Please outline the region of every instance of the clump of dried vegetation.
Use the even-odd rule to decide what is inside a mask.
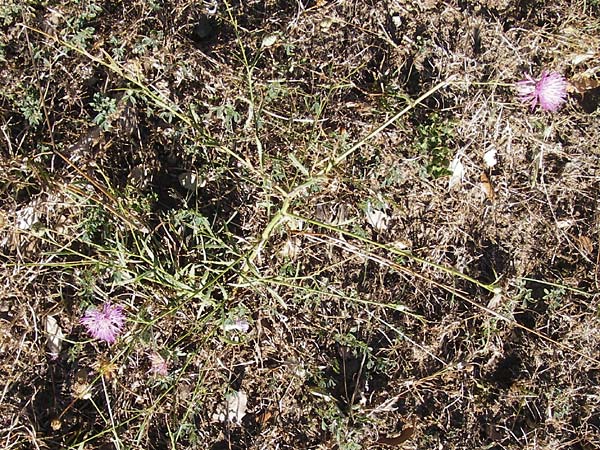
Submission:
[[[0,4],[0,447],[7,449],[371,449],[591,449],[600,447],[600,300],[599,292],[600,182],[600,26],[598,1],[423,1],[267,0],[198,2],[190,0],[77,1],[6,0]],[[569,82],[569,99],[556,113],[533,110],[517,100],[515,82],[544,70],[562,73]],[[103,303],[118,309],[107,333],[100,314]]]

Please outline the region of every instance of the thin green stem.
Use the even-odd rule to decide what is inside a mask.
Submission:
[[[592,297],[598,293],[591,293],[569,286],[557,283],[536,279],[535,278],[521,277],[520,279],[525,281],[529,281],[535,283],[537,283],[552,287],[557,288],[565,289],[578,294],[590,297]]]
[[[291,212],[286,212],[287,217],[302,221],[327,230],[342,234],[346,236],[360,241],[371,246],[385,250],[396,255],[408,258],[418,263],[431,267],[455,277],[463,279],[490,292],[496,292],[497,288],[494,284],[486,284],[453,268],[436,263],[417,256],[408,251],[402,250],[389,245],[380,243],[341,228],[296,214]]]
[[[318,174],[322,175],[327,174],[335,167],[345,160],[348,156],[367,143],[367,142],[380,133],[386,128],[420,104],[429,97],[439,90],[451,84],[453,78],[450,78],[438,84],[420,96],[396,114],[382,124],[362,139],[356,143],[343,153],[337,157],[324,169]]]
[[[121,442],[117,432],[115,424],[109,397],[106,385],[104,376],[102,374],[101,381],[106,401],[108,411],[111,424],[111,430],[114,437],[114,443],[117,450],[121,450]]]

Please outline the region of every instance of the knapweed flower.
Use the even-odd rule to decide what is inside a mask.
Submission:
[[[149,358],[151,363],[150,372],[162,376],[168,376],[168,363],[166,359],[162,355],[155,351],[151,351],[149,354]]]
[[[115,377],[118,369],[117,365],[108,359],[104,357],[100,357],[92,366],[101,375],[106,379],[109,380]]]
[[[103,304],[101,309],[93,307],[88,309],[80,321],[85,327],[87,331],[93,338],[102,340],[110,344],[114,343],[116,339],[123,329],[125,318],[122,307],[117,305],[112,305],[108,302]]]
[[[232,331],[238,331],[246,334],[249,330],[250,326],[247,320],[243,318],[238,318],[234,320],[226,322],[223,326],[225,332]]]
[[[550,72],[543,70],[539,79],[535,79],[526,74],[526,79],[522,80],[517,83],[517,89],[521,102],[531,103],[532,111],[538,103],[543,110],[554,112],[566,101],[567,90],[567,83],[564,77],[556,72]]]

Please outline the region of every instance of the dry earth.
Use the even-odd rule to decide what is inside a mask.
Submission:
[[[600,4],[596,1],[364,1],[354,0],[207,2],[184,0],[80,1],[2,0],[0,14],[0,447],[7,449],[488,449],[600,449],[600,119]],[[559,72],[569,80],[568,101],[556,114],[532,109],[517,100],[514,82],[546,69]],[[114,346],[91,340],[79,321],[86,308],[108,301],[124,306],[128,324]],[[462,163],[462,177],[449,167]],[[156,368],[164,360],[168,372]]]

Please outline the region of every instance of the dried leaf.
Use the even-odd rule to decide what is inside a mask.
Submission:
[[[300,239],[295,236],[290,236],[286,241],[283,246],[280,250],[279,253],[281,257],[291,259],[289,260],[294,260],[300,252],[301,248],[301,243]]]
[[[386,230],[388,227],[388,223],[390,218],[383,210],[373,208],[370,202],[368,202],[365,214],[368,223],[376,230],[380,232]]]
[[[261,46],[264,48],[268,48],[272,46],[276,43],[277,39],[277,36],[275,35],[270,35],[263,38]]]
[[[494,293],[494,295],[490,301],[488,302],[487,307],[492,310],[497,310],[500,306],[502,304],[503,298],[502,293],[503,292],[499,291]]]
[[[28,230],[32,228],[39,220],[39,216],[36,210],[31,206],[27,206],[17,211],[17,227],[21,230]]]
[[[378,406],[372,410],[373,415],[374,414],[378,414],[384,412],[393,412],[397,410],[398,409],[397,404],[398,404],[399,394],[388,399]]]
[[[325,32],[329,32],[334,22],[331,18],[326,18],[322,20],[319,25],[320,25],[321,31]]]
[[[80,368],[75,374],[72,386],[71,385],[72,392],[74,397],[81,400],[90,399],[92,396],[92,386],[89,380],[90,376],[89,371],[85,368]]]
[[[573,54],[571,57],[571,64],[576,66],[596,57],[596,52],[593,50],[589,50],[585,53],[581,53]]]
[[[60,327],[56,319],[52,316],[47,316],[45,320],[45,329],[47,341],[47,348],[49,353],[52,358],[57,358],[62,348],[62,343],[65,336]]]
[[[449,180],[449,190],[456,186],[461,184],[464,179],[464,166],[457,155],[450,164],[449,169],[452,174]]]
[[[268,409],[262,413],[257,416],[257,423],[262,426],[266,425],[270,422],[275,418],[276,411]]]
[[[587,71],[582,73],[574,75],[569,81],[568,92],[576,92],[582,94],[589,90],[595,89],[600,87],[600,79],[594,78],[594,74]]]
[[[197,173],[191,172],[183,172],[179,177],[179,181],[182,187],[190,191],[194,192],[198,190],[198,188],[204,187],[206,184],[206,179],[200,179]]]
[[[242,418],[246,415],[247,407],[247,394],[243,391],[233,391],[226,396],[226,401],[227,417],[229,421],[237,424],[241,424]]]
[[[496,155],[497,153],[495,149],[491,149],[484,154],[483,159],[485,163],[488,168],[491,168],[497,164],[497,160]]]
[[[410,426],[405,427],[399,435],[394,437],[382,437],[375,441],[379,444],[394,446],[398,446],[402,444],[408,440],[414,435],[415,431],[415,427],[410,425]]]
[[[486,172],[482,172],[480,178],[480,185],[482,190],[485,194],[487,198],[492,203],[495,199],[495,193],[489,177]]]
[[[586,253],[588,254],[592,254],[594,250],[594,246],[592,241],[589,237],[584,235],[580,235],[578,238],[579,245],[581,250]]]

